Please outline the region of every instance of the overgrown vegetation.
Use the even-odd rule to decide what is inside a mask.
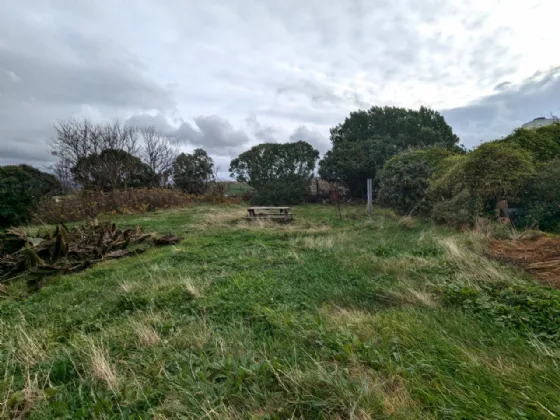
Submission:
[[[136,188],[138,189],[117,190],[109,192],[95,191],[80,191],[74,194],[54,198],[47,197],[40,201],[37,211],[34,217],[34,222],[40,224],[44,223],[51,224],[83,220],[105,214],[128,214],[139,213],[187,205],[195,201],[194,197],[176,189],[162,188]]]
[[[314,170],[320,153],[308,143],[303,141],[298,141],[293,143],[280,144],[272,143],[264,143],[253,147],[232,160],[230,166],[230,175],[239,182],[244,182],[257,190],[252,196],[252,203],[262,205],[276,205],[301,203],[306,195],[309,183],[313,177]]]
[[[442,290],[446,303],[454,306],[458,306],[481,317],[488,322],[492,322],[500,326],[516,329],[528,337],[548,342],[558,342],[560,338],[560,291],[537,286],[503,284],[483,284],[479,289],[467,286],[449,285]]]
[[[107,192],[95,191],[81,191],[68,195],[54,198],[47,197],[40,201],[32,222],[36,224],[51,224],[71,222],[94,218],[102,215],[131,214],[145,213],[157,210],[181,207],[196,203],[227,204],[238,204],[246,197],[242,195],[229,197],[225,194],[227,186],[222,183],[215,182],[208,185],[208,192],[204,195],[189,195],[177,189],[163,188],[139,188]]]
[[[22,224],[28,222],[36,209],[40,199],[46,196],[50,196],[60,192],[60,184],[53,175],[42,172],[37,169],[27,165],[13,165],[0,167],[0,228],[12,225]]]
[[[387,106],[383,107],[375,106],[367,110],[361,110],[350,113],[343,123],[331,129],[330,137],[332,148],[320,163],[319,173],[323,179],[344,183],[349,189],[352,197],[365,197],[366,179],[371,178],[377,181],[384,164],[394,155],[412,148],[420,148],[434,146],[461,153],[459,139],[438,112],[424,107],[416,110]]]
[[[407,213],[413,210],[420,214],[431,216],[435,221],[457,226],[473,225],[479,217],[496,217],[496,206],[507,202],[519,210],[512,215],[514,223],[521,227],[537,227],[541,229],[554,231],[560,228],[560,198],[556,184],[560,174],[558,152],[560,148],[560,128],[557,124],[532,130],[519,129],[504,139],[482,144],[466,155],[458,154],[430,161],[427,157],[431,149],[422,149],[400,153],[386,163],[380,178],[382,185],[380,196],[381,203],[401,213]]]
[[[449,157],[451,153],[447,149],[437,148],[427,148],[407,151],[393,157],[386,163],[380,177],[379,203],[390,207],[403,214],[416,214],[427,215],[431,210],[431,203],[427,195],[430,178],[442,165],[445,158]]]
[[[520,271],[499,264],[485,257],[480,236],[455,233],[420,220],[399,217],[390,211],[376,209],[369,218],[362,207],[342,206],[342,222],[333,206],[302,206],[294,208],[295,220],[290,224],[245,221],[245,207],[202,205],[147,214],[115,216],[116,222],[124,228],[138,225],[147,231],[184,236],[185,240],[175,246],[150,249],[139,256],[104,262],[78,274],[53,278],[37,293],[24,300],[14,299],[26,286],[16,281],[0,292],[0,417],[65,418],[154,417],[223,418],[552,418],[559,416],[560,350],[558,346],[558,292],[539,285]]]

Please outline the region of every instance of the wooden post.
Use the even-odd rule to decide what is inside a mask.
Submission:
[[[367,180],[367,208],[368,214],[370,214],[371,216],[372,210],[372,180],[373,179],[369,178]]]

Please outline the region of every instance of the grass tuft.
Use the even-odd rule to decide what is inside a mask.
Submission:
[[[104,382],[109,389],[113,391],[117,390],[117,377],[115,367],[110,364],[108,360],[107,349],[102,346],[91,343],[89,348],[91,368],[91,374],[95,380]]]

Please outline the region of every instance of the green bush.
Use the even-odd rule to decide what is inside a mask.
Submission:
[[[464,167],[466,185],[472,195],[477,197],[482,204],[490,201],[495,203],[500,200],[515,200],[522,191],[527,182],[535,172],[533,158],[530,152],[502,142],[490,142],[481,145],[467,156]]]
[[[429,179],[442,163],[444,159],[450,156],[451,152],[441,148],[425,148],[427,149],[410,150],[392,157],[385,165],[379,179],[380,183],[379,200],[380,204],[387,206],[402,214],[410,213],[427,214],[432,206],[426,195],[429,185]]]
[[[474,201],[475,201],[468,191],[463,190],[450,198],[439,202],[434,205],[431,214],[432,219],[438,223],[443,223],[451,226],[458,227],[471,225],[475,222]]]
[[[520,205],[524,208],[524,212],[519,219],[518,223],[529,226],[536,226],[542,230],[551,231],[560,231],[560,189],[558,185],[560,178],[560,157],[557,158],[541,166],[538,171],[528,181]]]
[[[270,206],[289,205],[302,203],[307,193],[307,180],[298,178],[290,181],[282,181],[270,182],[260,186],[252,197],[250,202],[255,205]]]
[[[509,145],[515,148],[520,148],[532,154],[536,162],[547,162],[553,159],[560,154],[560,123],[529,130],[520,128],[516,130],[509,136],[497,142]]]
[[[60,184],[54,176],[27,165],[12,165],[0,167],[0,227],[5,227],[25,223],[30,219],[38,204],[40,199],[45,196],[55,194],[60,191]]]
[[[430,182],[428,193],[429,198],[433,205],[432,217],[437,221],[444,221],[451,224],[464,224],[467,220],[470,224],[480,215],[486,212],[493,212],[497,202],[504,199],[514,201],[525,195],[528,182],[535,174],[535,167],[531,153],[515,146],[501,141],[497,141],[483,144],[467,155],[447,158],[441,164],[441,170],[435,172]]]

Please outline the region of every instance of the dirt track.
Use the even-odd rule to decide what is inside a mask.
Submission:
[[[556,237],[541,236],[535,239],[523,239],[515,241],[494,241],[490,243],[489,252],[492,257],[501,261],[517,265],[534,275],[537,280],[542,283],[555,288],[560,288],[560,238]]]

